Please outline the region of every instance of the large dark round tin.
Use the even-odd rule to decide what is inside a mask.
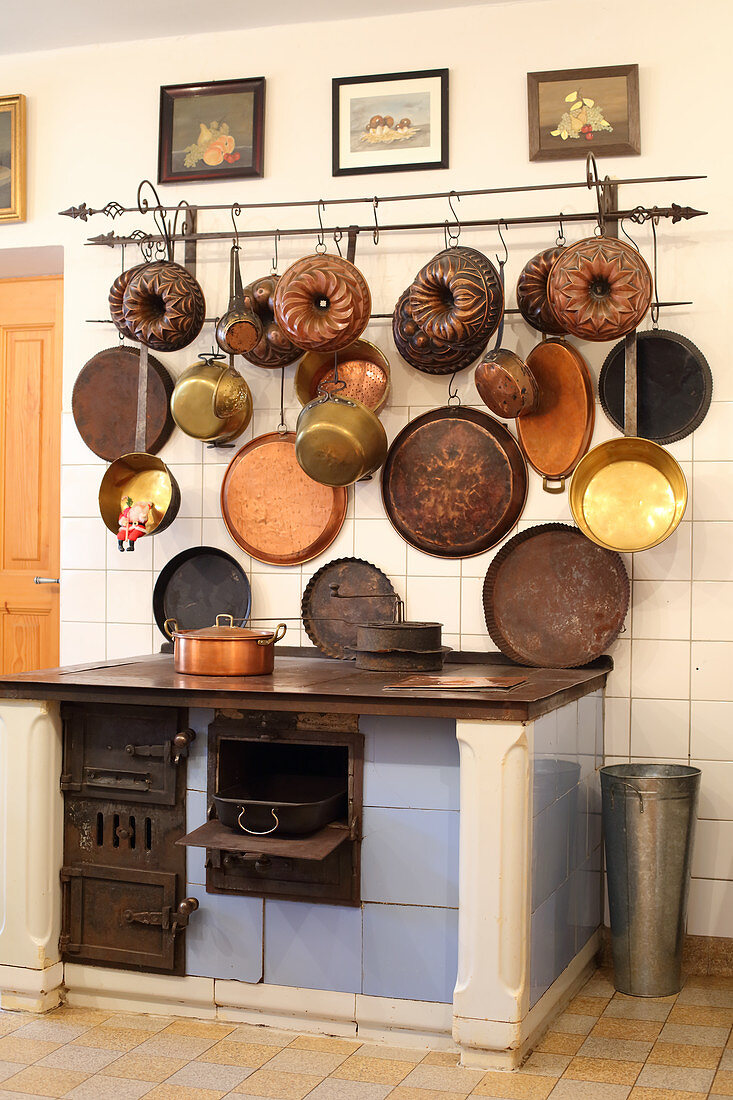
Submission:
[[[361,625],[367,623],[393,623],[395,615],[397,595],[389,579],[380,569],[368,562],[358,558],[339,558],[326,564],[314,574],[303,593],[301,608],[303,626],[309,638],[327,656],[342,659],[351,659],[345,648],[357,645],[357,633]]]
[[[174,619],[181,630],[200,629],[211,625],[219,614],[229,614],[237,621],[245,621],[249,616],[251,604],[251,591],[247,575],[239,563],[227,553],[215,547],[201,546],[187,549],[171,559],[159,574],[153,591],[153,610],[157,626],[168,639],[164,626],[167,619]]]
[[[72,396],[72,411],[76,426],[86,445],[101,458],[110,462],[137,449],[136,430],[138,411],[138,385],[140,353],[137,348],[118,346],[98,352],[83,367],[74,385]],[[170,373],[153,355],[148,354],[146,423],[144,452],[155,455],[170,437],[175,425],[170,412],[170,400],[174,386]]]
[[[394,527],[407,542],[425,553],[444,558],[460,558],[478,555],[495,545],[511,531],[523,512],[527,491],[527,466],[517,442],[504,426],[484,412],[464,407],[447,406],[426,412],[407,424],[392,443],[382,472],[382,495],[387,514]]]
[[[598,546],[574,527],[553,523],[536,526],[514,536],[495,556],[486,575],[483,593],[484,613],[489,634],[499,649],[512,660],[529,666],[567,668],[584,665],[601,655],[621,632],[629,604],[629,579],[619,553]]]
[[[687,338],[668,330],[650,330],[637,333],[637,436],[665,445],[681,439],[692,433],[703,421],[711,404],[713,383],[710,368],[702,352]],[[624,341],[620,341],[609,353],[601,370],[599,381],[599,397],[606,415],[619,430],[624,430]]]

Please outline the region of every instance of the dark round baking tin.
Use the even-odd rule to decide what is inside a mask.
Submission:
[[[218,614],[230,614],[236,620],[247,620],[251,607],[251,591],[247,576],[240,564],[227,553],[215,547],[204,546],[190,548],[180,553],[165,566],[156,580],[153,596],[153,610],[156,623],[161,632],[168,638],[164,628],[165,619],[175,619],[180,630],[197,629],[213,625]]]

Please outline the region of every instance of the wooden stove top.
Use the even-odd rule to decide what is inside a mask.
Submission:
[[[520,668],[499,654],[486,654],[465,664],[453,661],[444,669],[444,676],[477,676],[526,675],[527,682],[508,690],[459,691],[414,689],[407,691],[387,691],[384,687],[406,677],[407,673],[368,672],[355,669],[352,663],[317,657],[276,655],[273,675],[236,678],[182,676],[175,672],[172,655],[162,654],[36,671],[0,677],[0,699],[41,699],[234,709],[464,718],[504,721],[520,721],[534,718],[602,688],[613,663],[607,656],[582,669]]]

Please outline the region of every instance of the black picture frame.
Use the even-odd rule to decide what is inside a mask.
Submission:
[[[337,78],[332,79],[332,174],[336,176],[417,170],[445,169],[449,167],[449,69],[443,68],[417,71]],[[380,134],[377,129],[365,127],[360,142],[366,143],[363,150],[354,148],[355,134],[360,126],[357,93],[363,85],[364,93],[360,101],[365,104],[381,96],[386,100],[407,101],[410,96],[419,98],[419,110],[424,110],[424,97],[429,95],[429,122],[407,126],[398,133],[399,125],[395,123]],[[407,160],[391,161],[391,155],[398,155],[403,149],[410,154]],[[425,149],[425,157],[420,159],[420,148]],[[419,144],[406,145],[416,137]],[[369,160],[370,146],[373,146],[373,157]],[[395,84],[403,84],[405,88],[394,88]],[[344,111],[347,107],[349,111],[348,119]]]
[[[265,77],[162,86],[160,90],[158,165],[158,183],[191,182],[223,179],[262,178],[264,173],[264,133]],[[244,132],[246,144],[239,144],[236,129]],[[180,144],[189,137],[191,141],[186,145]],[[176,137],[181,148],[175,148]],[[237,96],[242,96],[241,104],[237,102]]]

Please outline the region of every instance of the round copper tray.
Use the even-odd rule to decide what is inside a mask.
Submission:
[[[539,401],[536,409],[517,418],[517,432],[522,449],[530,465],[546,479],[561,480],[572,472],[589,447],[593,431],[595,406],[592,382],[587,365],[579,352],[570,344],[558,339],[551,339],[538,344],[527,356],[526,363],[536,381],[539,392]]]
[[[527,491],[527,467],[518,444],[504,426],[486,413],[465,407],[442,407],[423,414],[406,425],[393,442],[384,465],[382,477],[382,496],[387,514],[394,527],[407,542],[423,552],[442,558],[474,557],[494,546],[511,531],[523,512]]]
[[[368,623],[393,623],[395,615],[397,595],[389,579],[380,569],[368,562],[358,558],[340,558],[327,563],[312,577],[303,594],[301,608],[303,626],[309,638],[325,655],[341,659],[350,659],[352,655],[346,652],[347,647],[356,648],[358,627]],[[332,595],[332,585],[338,585],[338,595]]]
[[[276,565],[292,565],[308,561],[322,553],[336,538],[344,522],[347,508],[347,492],[345,488],[336,488],[316,483],[306,475],[297,463],[295,452],[295,432],[273,432],[258,436],[238,451],[227,468],[221,488],[221,512],[230,535],[239,546],[257,560]]]
[[[601,655],[620,633],[628,610],[630,590],[628,576],[619,554],[599,546],[573,527],[553,523],[536,526],[514,536],[495,556],[488,570],[484,585],[483,600],[487,629],[493,641],[505,655],[522,664],[543,667],[571,668],[586,664]]]

